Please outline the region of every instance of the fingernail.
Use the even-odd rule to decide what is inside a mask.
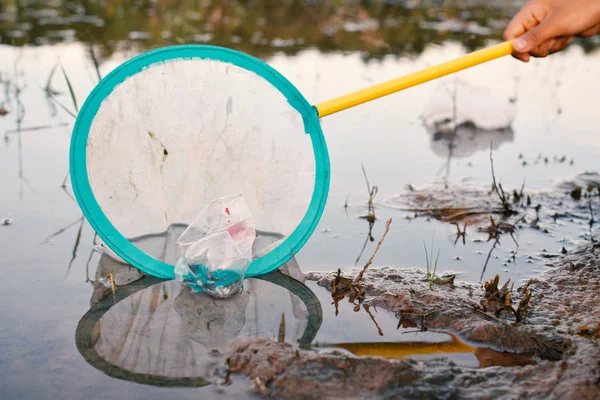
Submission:
[[[525,50],[527,46],[527,44],[526,40],[521,37],[519,38],[518,38],[513,41],[513,49],[518,52],[521,52]]]

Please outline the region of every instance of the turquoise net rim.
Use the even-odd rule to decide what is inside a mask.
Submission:
[[[316,228],[326,205],[330,181],[330,162],[325,140],[316,110],[286,78],[263,61],[244,53],[221,47],[205,45],[182,45],[165,47],[143,53],[120,65],[104,78],[92,91],[80,109],[73,130],[70,149],[70,175],[74,193],[81,209],[89,223],[106,245],[125,261],[145,273],[162,279],[174,279],[174,266],[156,259],[140,250],[125,238],[106,217],[93,194],[88,177],[86,158],[87,141],[92,122],[102,103],[118,85],[151,65],[176,59],[210,59],[230,63],[255,73],[269,82],[283,94],[291,106],[301,114],[306,132],[310,137],[314,152],[316,172],[314,189],[309,208],[298,226],[279,246],[267,254],[253,261],[248,268],[246,276],[250,277],[265,274],[277,269],[292,258],[306,243]]]

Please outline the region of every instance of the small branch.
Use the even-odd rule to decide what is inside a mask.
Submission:
[[[65,276],[65,278],[67,277],[71,269],[73,263],[77,256],[77,252],[82,234],[82,230],[84,225],[85,220],[83,216],[80,220],[80,224],[76,239],[72,253],[72,257],[69,263]]]
[[[506,215],[512,215],[513,211],[509,203],[505,193],[501,185],[498,185],[496,181],[494,168],[493,157],[493,141],[490,144],[490,154],[491,170],[493,181],[493,187],[503,207],[504,211]]]
[[[495,313],[496,317],[498,317],[500,316],[502,311],[507,310],[508,310],[512,311],[515,316],[516,320],[516,322],[521,322],[521,319],[519,315],[515,309],[510,305],[505,305],[497,310]]]
[[[387,234],[389,231],[390,224],[392,223],[392,219],[391,218],[387,221],[385,231],[381,239],[377,245],[372,256],[371,257],[365,265],[362,270],[354,281],[355,286],[357,284],[362,280],[364,272],[365,272],[372,263],[374,258],[378,251]]]
[[[65,106],[57,99],[55,97],[53,94],[49,94],[47,97],[62,109],[73,118],[76,118],[76,115],[70,110]]]
[[[285,319],[285,315],[283,312],[282,315],[281,320],[279,328],[278,342],[281,343],[285,342],[285,334],[286,328]]]
[[[507,326],[511,327],[511,325],[506,322],[479,309],[475,307],[471,306],[470,308],[475,311],[491,319],[501,323]]]
[[[525,219],[525,216],[523,215],[514,223],[510,226],[509,231],[513,231],[515,230],[518,223]],[[518,244],[517,245],[518,247]]]
[[[256,390],[259,390],[263,397],[266,398],[268,393],[267,390],[265,383],[263,382],[261,378],[257,376],[254,381]]]
[[[47,242],[51,239],[61,234],[67,230],[71,227],[83,221],[84,217],[84,215],[73,222],[60,229],[44,239],[40,244],[43,244]]]
[[[19,130],[9,130],[4,133],[8,134],[20,133],[22,132],[37,131],[47,129],[51,129],[59,127],[64,127],[70,125],[67,123],[60,123],[56,125],[47,125],[37,126],[22,128]]]
[[[350,195],[349,193],[346,198],[346,200],[344,206],[345,213],[347,218],[348,218],[348,202]]]
[[[99,82],[103,79],[99,70],[99,64],[96,56],[94,50],[93,45],[91,41],[89,41],[89,50],[90,56],[94,65],[96,74]]]
[[[337,286],[338,284],[341,280],[341,269],[338,268],[337,275],[333,281],[332,284],[332,290],[331,295],[334,296],[337,292]]]
[[[491,142],[490,147],[490,154],[491,170],[493,181],[493,187],[495,190],[500,200],[502,200],[502,196],[501,196],[497,186],[494,169],[493,158],[493,153],[492,151],[493,147],[493,142]]]
[[[436,309],[436,310],[426,313],[417,313],[401,311],[403,315],[410,315],[414,316],[427,317],[441,311],[441,309]]]
[[[355,262],[356,266],[357,265],[363,254],[369,241],[369,240],[373,243],[374,239],[372,235],[372,231],[375,221],[373,220],[368,220],[369,228],[369,230],[362,248],[360,253]]]
[[[361,167],[364,175],[367,187],[368,192],[370,195],[371,191],[371,187],[369,183],[365,168],[364,167],[364,163],[361,163]]]
[[[373,315],[370,311],[370,309],[369,305],[365,304],[363,304],[363,307],[370,317],[376,326],[378,331],[378,333],[380,336],[384,336],[384,334],[381,328],[378,324]]]
[[[499,238],[496,237],[495,241],[492,247],[489,252],[487,257],[481,274],[480,281],[483,279],[488,264],[491,257],[492,253],[496,247],[499,243]]]
[[[374,209],[373,200],[376,195],[378,192],[378,187],[376,186],[371,187],[371,186],[368,179],[366,171],[364,167],[364,163],[361,163],[362,170],[364,175],[368,191],[369,198],[368,203],[368,207],[369,209],[367,218],[370,222],[375,220],[375,213]]]
[[[113,272],[109,273],[109,278],[112,292],[113,296],[114,296],[116,292],[115,289],[114,277],[112,273]]]
[[[69,180],[70,173],[70,169],[66,174],[62,184],[60,187],[64,189],[66,189],[66,185],[68,178]]]

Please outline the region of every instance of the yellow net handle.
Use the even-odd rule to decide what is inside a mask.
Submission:
[[[420,71],[360,90],[332,100],[326,101],[315,106],[318,112],[319,117],[323,117],[379,98],[453,73],[488,61],[508,55],[512,53],[512,41],[508,41],[488,48],[468,54],[457,59],[424,69]]]

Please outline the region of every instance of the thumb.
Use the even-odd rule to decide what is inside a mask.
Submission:
[[[541,24],[531,29],[524,34],[513,41],[513,51],[520,53],[528,53],[535,49],[544,42],[556,36],[554,31],[551,19],[548,19]]]

